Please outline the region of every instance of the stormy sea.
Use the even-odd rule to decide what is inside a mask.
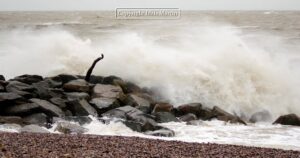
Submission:
[[[217,119],[204,120],[198,119],[189,122],[177,121],[168,121],[157,124],[175,132],[172,137],[163,137],[155,136],[133,130],[120,121],[112,120],[108,123],[95,116],[88,116],[91,120],[87,123],[79,125],[85,129],[84,134],[96,135],[140,137],[153,139],[174,140],[182,142],[226,144],[294,150],[300,150],[300,126],[281,125],[272,123],[280,116],[293,113],[300,116],[300,12],[276,11],[182,11],[179,19],[162,19],[158,20],[144,19],[135,20],[131,19],[116,19],[114,11],[102,11],[100,12],[0,12],[0,74],[4,76],[6,80],[25,74],[33,74],[49,77],[61,74],[80,75],[84,76],[94,60],[104,54],[104,59],[99,62],[94,69],[93,76],[115,76],[134,84],[151,93],[152,97],[157,101],[170,104],[176,109],[182,105],[192,103],[201,103],[202,107],[212,108],[216,106],[233,115],[243,120],[247,125],[240,123],[232,123]],[[19,132],[22,126],[1,124],[0,131],[5,132]],[[42,128],[51,133],[61,133],[56,130],[58,124],[54,122],[51,126]]]

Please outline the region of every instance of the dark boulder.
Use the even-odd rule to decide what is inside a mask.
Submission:
[[[33,86],[17,81],[10,81],[8,85],[6,87],[6,91],[8,92],[12,92],[25,97],[31,97],[33,96],[32,92],[35,90]]]
[[[45,100],[37,99],[38,98],[34,98],[29,100],[32,102],[38,104],[41,109],[46,113],[51,116],[56,116],[60,117],[64,116],[64,113],[60,108],[53,104]]]
[[[80,99],[82,100],[76,100],[70,101],[66,104],[68,104],[68,109],[70,109],[72,111],[73,115],[78,116],[89,116],[89,115],[97,117],[98,116],[97,111],[84,99]]]
[[[13,79],[10,80],[15,81],[17,81],[28,84],[31,84],[42,81],[43,79],[43,77],[38,75],[26,75],[28,74],[24,75],[18,76]]]
[[[108,77],[104,77],[102,81],[102,84],[117,85],[116,82],[118,82],[122,81],[122,79],[116,76],[106,76]]]
[[[5,77],[2,75],[0,75],[0,79],[1,81],[5,81]]]
[[[101,116],[111,118],[117,118],[126,120],[127,116],[126,117],[126,112],[122,110],[117,109],[114,109],[110,110],[102,114]]]
[[[189,113],[184,115],[180,117],[179,116],[179,120],[183,121],[184,122],[188,122],[193,120],[197,120],[197,116],[196,115],[192,113]]]
[[[122,88],[123,92],[127,94],[130,93],[143,93],[143,90],[135,84],[131,82],[117,82],[118,85]]]
[[[67,122],[61,121],[63,122],[58,122],[56,127],[55,130],[56,131],[66,134],[82,134],[88,131],[86,128],[82,127],[81,126],[74,123]]]
[[[163,128],[158,130],[152,131],[148,131],[144,133],[147,135],[149,135],[163,137],[173,137],[175,136],[175,132],[167,128]]]
[[[89,83],[82,79],[76,79],[78,80],[73,80],[68,82],[63,85],[63,89],[66,91],[73,92],[87,92],[87,94],[90,90],[90,86],[91,87]]]
[[[67,99],[71,101],[74,100],[78,100],[82,99],[89,100],[90,98],[89,94],[88,93],[80,92],[65,92],[67,93],[63,93],[66,95]]]
[[[97,98],[101,97],[106,98],[115,98],[120,100],[124,100],[125,98],[125,96],[121,88],[122,87],[112,85],[96,84],[92,91],[92,98]]]
[[[5,113],[7,114],[16,115],[20,115],[29,114],[35,111],[39,111],[37,110],[41,107],[38,104],[34,103],[27,103],[23,104],[10,106],[5,109]]]
[[[237,116],[235,116],[227,112],[216,106],[214,106],[212,110],[212,112],[213,116],[219,120],[232,123],[240,123],[246,125],[246,123],[241,119]]]
[[[23,122],[26,124],[35,124],[41,126],[46,126],[48,122],[48,118],[46,114],[42,113],[37,113],[24,117],[23,118]]]
[[[67,122],[65,121],[70,122],[74,122],[80,124],[78,125],[82,125],[87,124],[92,122],[92,119],[88,116],[66,116],[61,118],[57,117],[54,117],[53,119],[53,123],[62,122],[64,121]]]
[[[0,92],[4,92],[5,91],[5,87],[0,84]]]
[[[64,99],[63,99],[59,97],[54,97],[50,99],[50,102],[56,105],[62,109],[64,109],[68,106],[67,105],[66,103],[69,101]]]
[[[52,77],[51,78],[53,81],[60,82],[63,84],[64,84],[73,80],[79,79],[77,76],[68,74],[62,74]]]
[[[172,112],[173,108],[173,105],[166,103],[158,103],[154,105],[154,109],[153,109],[152,113],[161,112]]]
[[[0,92],[0,103],[3,102],[12,101],[20,99],[21,99],[23,98],[19,95],[15,93]]]
[[[300,126],[300,118],[295,114],[287,114],[289,115],[285,115],[281,116],[278,118],[277,119],[273,124],[278,124],[287,125]]]
[[[155,117],[155,121],[159,123],[173,122],[177,122],[179,121],[172,113],[168,112],[158,112],[154,114]]]
[[[91,75],[89,82],[89,83],[94,84],[99,84],[103,83],[103,77],[101,76],[97,76]],[[84,76],[82,79],[83,79],[86,77]]]
[[[182,115],[183,115],[191,113],[197,115],[195,116],[199,116],[201,112],[202,108],[202,104],[200,103],[192,103],[188,104],[180,105],[181,106],[177,107],[177,109],[181,116]]]
[[[31,133],[50,133],[49,131],[44,128],[37,125],[28,125],[24,126],[24,127],[20,129],[20,132]]]
[[[37,94],[38,97],[42,99],[48,99],[52,97],[61,96],[62,96],[62,89],[60,92],[59,89],[55,89],[61,85],[61,83],[54,81],[48,78],[43,81],[37,82],[38,83],[33,83],[32,85],[35,89],[34,93]]]
[[[267,122],[271,121],[272,117],[270,113],[266,110],[262,110],[264,111],[261,111],[254,113],[251,117],[249,121],[253,123],[260,122]]]
[[[0,124],[17,124],[22,125],[23,123],[23,121],[21,117],[15,116],[0,116]]]
[[[119,107],[120,105],[119,101],[115,98],[106,98],[103,97],[99,98],[94,98],[89,102],[95,107],[99,114],[103,113],[109,110]]]
[[[134,94],[131,94],[127,95],[127,96],[125,100],[125,104],[128,105],[130,105],[134,107],[141,106],[151,107],[150,106],[150,101],[147,100]]]

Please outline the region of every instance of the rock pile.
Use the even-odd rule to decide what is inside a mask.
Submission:
[[[239,117],[229,113],[216,106],[211,109],[204,106],[200,103],[194,103],[186,104],[175,107],[168,103],[163,103],[153,99],[150,92],[141,88],[130,82],[125,81],[118,77],[114,76],[103,77],[101,76],[91,76],[89,82],[84,80],[84,76],[80,76],[65,74],[61,74],[56,76],[44,78],[37,75],[22,75],[6,81],[4,77],[0,74],[0,124],[17,124],[22,126],[31,125],[37,125],[49,128],[57,120],[77,120],[81,125],[90,121],[87,116],[115,118],[119,118],[124,124],[133,130],[147,134],[161,136],[174,136],[174,132],[157,124],[173,121],[180,121],[187,122],[199,119],[204,120],[216,119],[232,123],[246,124],[246,122]],[[64,123],[58,125],[57,130],[63,133],[84,133],[86,129],[82,129],[75,125]],[[296,124],[294,119],[290,125],[299,125],[299,119],[296,115]],[[275,122],[284,124],[284,118]]]

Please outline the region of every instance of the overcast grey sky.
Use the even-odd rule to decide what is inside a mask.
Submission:
[[[0,10],[3,11],[26,10],[86,10],[112,10],[116,8],[124,8],[128,7],[133,8],[137,8],[141,7],[146,8],[168,8],[172,7],[179,8],[183,10],[187,9],[194,10],[300,10],[300,0],[0,0]]]

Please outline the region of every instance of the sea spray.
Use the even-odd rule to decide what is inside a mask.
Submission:
[[[107,57],[95,68],[94,75],[116,75],[153,90],[157,96],[161,97],[163,101],[168,101],[177,106],[184,103],[195,102],[200,102],[209,107],[218,106],[230,112],[249,117],[256,111],[267,110],[273,114],[274,118],[281,114],[292,113],[300,114],[299,73],[297,69],[292,69],[291,61],[299,56],[291,55],[279,37],[256,34],[247,37],[244,32],[227,24],[200,22],[194,25],[161,25],[152,30],[143,28],[133,29],[120,28],[115,32],[111,32],[97,36],[92,39],[78,36],[72,31],[61,28],[48,27],[41,29],[23,29],[1,30],[0,35],[1,39],[6,39],[0,42],[0,72],[9,78],[26,73],[50,76],[55,74],[62,73],[84,74],[92,61],[102,53]],[[260,40],[263,37],[265,41]],[[274,48],[269,46],[273,44]]]

